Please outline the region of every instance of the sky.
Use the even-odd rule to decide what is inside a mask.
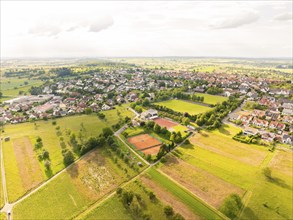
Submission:
[[[1,57],[96,57],[123,57],[144,56],[148,57],[171,56],[200,56],[223,57],[292,57],[292,1],[197,1],[110,1],[106,2],[102,1],[1,1]]]

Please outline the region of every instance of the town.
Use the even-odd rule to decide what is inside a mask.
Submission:
[[[245,102],[240,109],[244,111],[231,112],[228,117],[230,122],[240,125],[246,135],[255,135],[260,134],[263,141],[274,142],[274,141],[291,145],[293,144],[293,138],[292,134],[293,130],[293,102],[290,98],[292,95],[292,89],[274,88],[270,88],[275,84],[277,85],[283,82],[282,80],[248,76],[240,74],[233,74],[217,73],[217,76],[199,72],[172,71],[158,70],[151,70],[140,68],[121,68],[116,70],[93,73],[91,77],[84,77],[78,75],[68,80],[61,79],[52,83],[45,83],[41,86],[32,88],[30,94],[4,101],[1,105],[0,110],[0,123],[4,124],[8,123],[15,124],[24,122],[50,119],[78,114],[88,114],[113,109],[117,105],[128,103],[143,101],[145,99],[151,102],[162,101],[174,98],[174,94],[179,91],[185,94],[191,95],[196,94],[200,97],[203,93],[219,95],[226,97],[236,96]],[[71,68],[61,68],[53,70],[58,74],[73,74]],[[164,90],[169,92],[164,96]],[[195,102],[199,103],[198,99]]]

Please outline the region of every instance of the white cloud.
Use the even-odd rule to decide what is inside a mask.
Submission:
[[[43,2],[31,1],[2,1],[1,6],[1,56],[18,57],[50,56],[48,57],[97,56],[226,56],[281,57],[292,56],[292,31],[291,22],[271,22],[275,15],[280,20],[288,18],[288,14],[280,16],[281,13],[292,11],[292,3],[285,2],[245,1],[230,2],[220,1],[188,1],[184,2],[174,1],[162,1],[158,2],[150,1],[107,2],[103,1],[47,1]]]
[[[30,34],[44,36],[49,36],[49,37],[53,36],[57,36],[62,31],[59,27],[46,24],[42,24],[44,25],[39,25],[34,27],[30,29],[29,29],[28,33]]]
[[[293,18],[292,13],[282,13],[277,15],[273,18],[276,20],[282,21],[291,20],[291,22]]]
[[[222,18],[218,20],[214,21],[214,23],[210,25],[211,28],[216,29],[224,29],[237,28],[242,26],[245,25],[253,23],[259,20],[259,15],[257,12],[253,11],[248,11],[250,12],[242,12],[236,15],[230,16],[227,18]]]
[[[107,18],[97,20],[97,21],[90,25],[89,30],[91,32],[99,32],[103,30],[108,28],[114,24],[113,18],[111,17],[105,17]]]

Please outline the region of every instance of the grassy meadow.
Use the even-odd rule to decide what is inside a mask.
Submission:
[[[221,103],[229,99],[226,97],[221,96],[213,95],[202,93],[195,93],[195,95],[199,96],[204,97],[204,103],[209,104],[215,105],[216,104]]]
[[[184,113],[187,112],[192,115],[203,113],[213,109],[206,106],[201,105],[185,101],[181,100],[177,100],[173,99],[174,100],[170,100],[156,103],[158,105],[165,106],[176,111]]]
[[[26,123],[14,125],[6,125],[4,129],[5,130],[4,137],[9,136],[11,140],[7,142],[3,142],[3,151],[9,201],[15,201],[32,188],[61,170],[65,167],[61,150],[60,142],[60,138],[63,137],[64,141],[69,149],[72,147],[68,145],[69,137],[69,133],[75,133],[80,144],[91,136],[97,136],[101,133],[103,128],[116,124],[120,118],[127,116],[133,117],[133,113],[129,111],[124,106],[104,112],[106,119],[101,120],[95,115],[82,115],[66,117],[54,120],[56,121],[56,125],[52,125],[52,120],[44,121],[38,121],[34,123]],[[42,137],[43,143],[43,148],[48,150],[51,163],[51,173],[46,172],[43,162],[38,160],[37,153],[34,149],[34,145],[38,136]],[[38,172],[35,183],[28,183],[27,179],[32,179]],[[120,115],[116,114],[119,110]],[[55,129],[60,126],[59,130]],[[77,159],[79,155],[75,155]]]

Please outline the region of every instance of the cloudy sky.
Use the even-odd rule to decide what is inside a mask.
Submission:
[[[44,1],[40,2],[34,1],[1,1],[1,57],[92,57],[125,56],[219,56],[242,57],[292,57],[292,1],[216,1],[203,2],[199,1],[178,2],[174,1],[167,2],[141,1],[112,1],[108,2],[98,1]]]

